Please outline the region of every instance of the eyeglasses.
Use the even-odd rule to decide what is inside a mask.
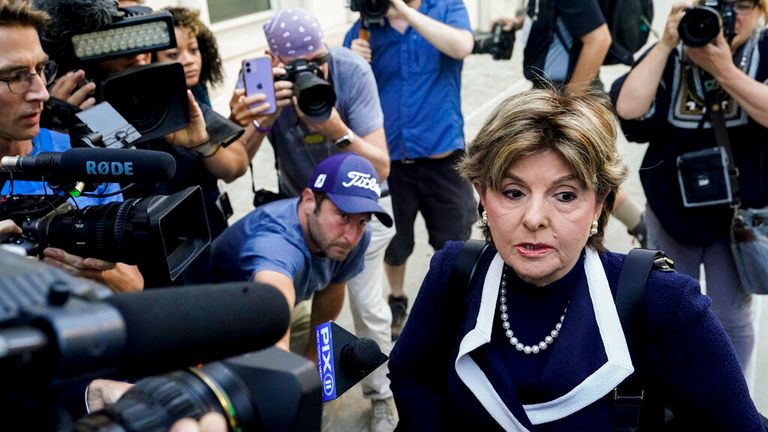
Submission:
[[[751,12],[759,4],[753,1],[739,1],[732,4],[734,9],[738,13],[744,13]]]
[[[7,77],[0,77],[0,80],[6,83],[10,92],[19,95],[26,93],[32,84],[33,77],[38,76],[42,81],[45,86],[55,78],[57,70],[57,64],[54,60],[49,60],[36,66],[34,74],[27,69],[19,69],[12,72]]]

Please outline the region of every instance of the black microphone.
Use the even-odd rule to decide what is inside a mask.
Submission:
[[[261,283],[236,282],[224,284],[211,284],[172,288],[154,289],[138,293],[116,295],[104,300],[119,311],[126,325],[128,335],[121,370],[139,371],[144,374],[185,365],[199,364],[265,348],[273,345],[281,339],[288,329],[290,312],[284,295],[274,287]],[[156,363],[149,371],[145,365],[146,361]]]
[[[44,152],[30,156],[5,156],[0,159],[0,172],[11,172],[14,179],[25,180],[39,180],[43,177],[49,177],[61,180],[100,182],[147,183],[171,180],[175,174],[176,166],[174,158],[168,153],[148,150],[92,148],[75,148],[62,152]]]
[[[326,402],[335,399],[340,396],[376,369],[387,361],[388,357],[382,353],[377,343],[370,338],[358,338],[331,320],[316,327],[316,338],[318,358],[318,371],[320,375],[322,390],[322,400]]]
[[[0,342],[15,348],[10,353],[23,363],[12,369],[0,368],[1,375],[13,375],[23,371],[39,380],[74,378],[86,373],[105,372],[109,375],[143,376],[221,359],[271,346],[286,333],[289,321],[289,309],[283,295],[275,288],[265,284],[238,282],[234,283],[165,288],[135,293],[117,294],[97,302],[84,301],[67,295],[66,290],[52,286],[42,304],[32,305],[25,313],[34,317],[24,325],[0,330]]]

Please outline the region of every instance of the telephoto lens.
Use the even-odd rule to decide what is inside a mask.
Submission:
[[[303,113],[317,120],[324,120],[330,117],[331,113],[336,101],[336,95],[332,85],[326,80],[323,77],[322,71],[317,63],[303,60],[296,60],[285,67],[287,74],[277,79],[280,80],[287,80],[294,83],[294,92],[297,98],[299,107]]]
[[[678,26],[678,34],[685,45],[692,47],[703,47],[717,37],[721,30],[722,20],[721,16],[718,11],[710,7],[700,6],[688,10],[682,18]]]
[[[273,347],[221,361],[140,380],[113,405],[78,420],[75,426],[76,432],[167,432],[174,422],[185,417],[197,419],[208,412],[217,411],[227,419],[229,431],[319,431],[322,411],[320,381],[315,364],[299,356]]]
[[[351,0],[350,5],[350,10],[361,12],[365,19],[372,20],[377,20],[383,18],[386,14],[390,5],[388,0]]]

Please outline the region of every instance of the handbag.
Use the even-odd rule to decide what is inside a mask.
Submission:
[[[722,146],[685,153],[677,157],[678,179],[684,206],[689,207],[707,206],[732,203],[733,199],[731,176],[729,174],[729,159],[726,149]]]
[[[732,152],[719,101],[714,89],[706,92],[706,101],[717,143],[725,150],[729,173],[733,177],[731,181],[733,200],[731,204],[734,210],[734,215],[731,226],[731,240],[730,244],[739,279],[743,290],[750,294],[768,294],[768,208],[754,209],[742,209],[738,192],[738,172],[733,162]]]

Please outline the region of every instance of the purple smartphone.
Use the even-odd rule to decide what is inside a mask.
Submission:
[[[262,114],[273,114],[276,110],[276,105],[271,60],[269,57],[257,57],[243,60],[241,73],[242,81],[242,85],[245,89],[246,96],[248,96],[260,93],[266,95],[266,103],[270,104],[270,108]],[[263,103],[255,104],[248,106],[254,109]]]

